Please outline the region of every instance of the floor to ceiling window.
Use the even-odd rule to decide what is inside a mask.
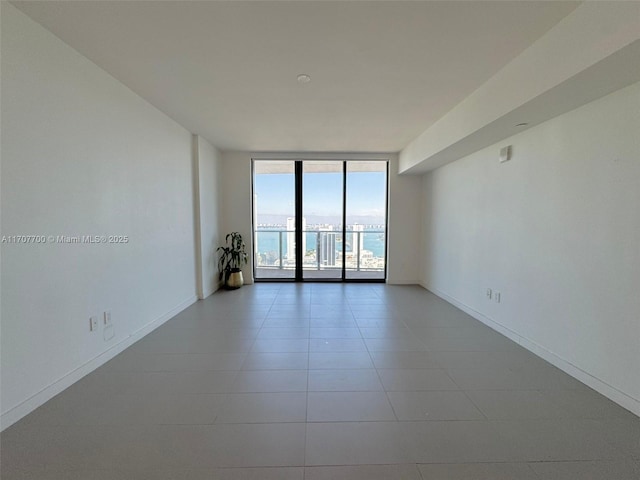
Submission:
[[[254,260],[254,279],[259,280],[341,281],[383,281],[386,275],[387,175],[388,165],[385,161],[338,160],[253,160]]]
[[[296,192],[295,161],[255,161],[253,165],[253,212],[254,220],[253,224],[254,234],[254,279],[260,279],[271,278],[296,279],[296,250],[295,246],[296,228]]]

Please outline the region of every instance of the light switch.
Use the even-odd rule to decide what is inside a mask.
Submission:
[[[500,163],[503,163],[510,160],[511,158],[512,151],[512,147],[511,145],[503,147],[500,151],[500,155],[499,159]]]

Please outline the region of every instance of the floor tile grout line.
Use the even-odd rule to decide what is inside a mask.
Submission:
[[[442,370],[445,375],[459,388],[459,391],[462,391],[466,397],[476,409],[483,416],[485,420],[489,420],[489,418],[487,414],[476,404],[467,392],[467,391],[460,386],[451,376],[447,370],[443,368]]]
[[[310,360],[311,336],[310,333],[307,339],[307,369],[306,396],[305,413],[304,436],[304,440],[303,457],[302,461],[303,465],[303,480],[304,480],[306,474],[307,444],[308,431],[309,403],[309,398],[310,364]],[[313,295],[313,291],[311,292],[309,303],[309,315],[311,312],[311,296]]]
[[[369,355],[369,358],[374,369],[379,382],[382,387],[385,397],[394,415],[396,422],[399,422],[399,418],[384,385],[378,369],[375,364],[368,345],[365,341],[365,347]],[[360,331],[361,335],[362,335],[361,329]],[[361,328],[358,326],[359,330]]]
[[[481,409],[471,397],[466,390],[460,390],[471,403],[478,412],[483,416],[485,420],[489,420],[489,416],[485,413],[483,409]]]

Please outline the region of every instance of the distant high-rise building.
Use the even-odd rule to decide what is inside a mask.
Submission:
[[[286,236],[287,242],[287,259],[291,260],[295,259],[295,218],[291,217],[287,217],[287,223],[286,228],[287,232]],[[302,221],[302,249],[303,257],[306,252],[306,220],[303,216]]]
[[[295,258],[295,218],[289,217],[287,220],[286,228],[287,232],[286,234],[287,242],[287,259],[291,260]]]
[[[254,236],[254,252],[256,253],[256,257],[259,252],[258,239],[258,225],[257,221],[258,201],[258,195],[254,192],[253,202],[254,200],[253,214]]]
[[[352,247],[353,252],[362,252],[364,249],[364,226],[356,223],[352,227],[353,234]],[[359,245],[355,245],[358,241]],[[355,232],[360,232],[359,234]]]
[[[320,265],[327,266],[336,266],[336,245],[337,233],[331,232],[324,232],[320,234],[319,257]]]

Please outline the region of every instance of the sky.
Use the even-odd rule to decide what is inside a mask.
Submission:
[[[386,200],[386,172],[352,172],[347,174],[347,215],[370,216],[384,217]],[[342,173],[308,173],[303,176],[303,216],[318,215],[342,216]],[[293,215],[295,191],[293,174],[258,174],[255,178],[255,192],[257,196],[258,214],[274,214]]]

